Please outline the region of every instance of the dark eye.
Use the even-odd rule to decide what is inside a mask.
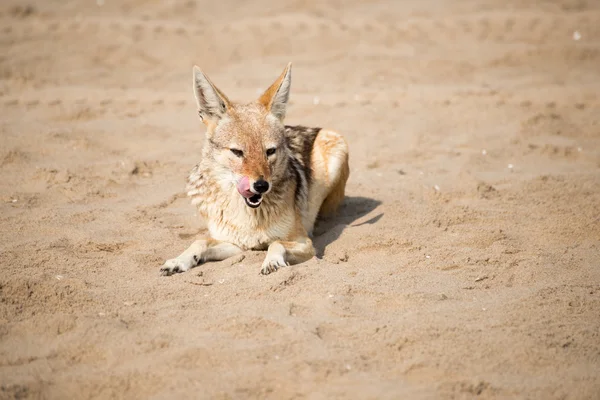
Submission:
[[[243,151],[238,149],[235,149],[231,148],[230,151],[236,156],[241,158],[242,156],[243,158]]]
[[[269,148],[268,150],[267,148],[266,154],[267,156],[271,156],[271,155],[275,154],[276,150],[276,148]]]

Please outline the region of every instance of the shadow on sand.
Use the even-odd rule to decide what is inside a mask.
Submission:
[[[364,197],[346,197],[336,215],[325,219],[318,219],[315,228],[313,235],[313,241],[317,254],[317,258],[322,258],[324,254],[326,247],[340,236],[344,229],[360,218],[366,215],[377,208],[381,203],[381,201]],[[353,226],[359,226],[367,224],[373,224],[379,221],[383,215],[383,212],[365,221]]]

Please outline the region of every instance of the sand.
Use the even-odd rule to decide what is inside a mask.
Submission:
[[[311,399],[486,398],[597,399],[600,395],[600,3],[593,1],[267,1],[85,1],[4,1],[0,7],[0,266],[0,398],[124,398]],[[191,86],[192,66],[197,63],[231,99],[250,102],[277,77],[289,60],[295,64],[287,123],[328,127],[346,134],[351,153],[351,173],[345,202],[337,217],[319,222],[314,239],[319,257],[267,276],[258,275],[264,253],[255,252],[170,277],[159,276],[160,265],[186,248],[206,227],[184,194],[186,174],[199,159],[205,129],[197,118]]]

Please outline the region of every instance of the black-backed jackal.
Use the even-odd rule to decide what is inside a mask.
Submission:
[[[206,137],[201,160],[192,170],[188,178],[187,193],[202,216],[206,219],[210,237],[200,238],[179,256],[166,261],[161,270],[163,276],[186,271],[207,261],[219,261],[248,250],[268,250],[260,272],[267,274],[287,265],[304,262],[314,256],[315,252],[310,238],[317,215],[333,213],[343,200],[345,187],[349,174],[347,143],[341,135],[331,130],[283,125],[291,82],[291,62],[276,81],[254,102],[247,104],[237,104],[229,100],[197,66],[193,70],[193,86],[200,118],[206,126]]]

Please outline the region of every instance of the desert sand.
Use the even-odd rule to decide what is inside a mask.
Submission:
[[[588,0],[358,1],[113,1],[3,1],[0,7],[0,268],[0,398],[64,399],[291,398],[421,399],[445,398],[600,399],[600,2]],[[274,81],[289,60],[295,65],[287,122],[340,130],[349,142],[351,171],[346,200],[336,217],[318,222],[314,239],[319,256],[265,277],[258,274],[264,253],[256,252],[163,278],[158,269],[207,230],[183,191],[188,172],[199,160],[205,130],[196,113],[191,84],[192,66],[197,63],[232,100],[250,101]]]

